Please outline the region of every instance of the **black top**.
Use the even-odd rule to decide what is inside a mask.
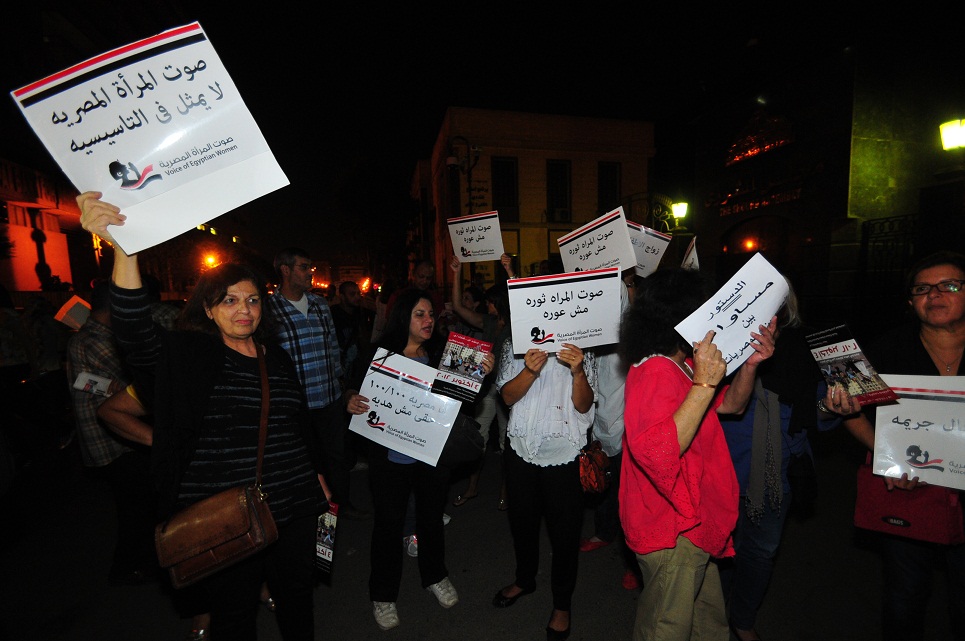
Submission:
[[[220,491],[254,482],[261,407],[261,378],[257,358],[248,357],[224,346],[224,366],[213,386],[194,455],[183,475],[179,488],[178,507],[185,507]],[[304,442],[300,436],[299,415],[303,401],[299,382],[277,364],[268,371],[270,393],[268,429],[264,456],[262,487],[268,495],[272,514],[277,522],[283,523],[294,517],[317,513],[316,501],[320,487]]]
[[[151,464],[152,477],[159,494],[160,518],[168,517],[179,505],[180,485],[188,467],[198,460],[202,437],[208,442],[208,432],[218,424],[253,424],[256,431],[242,439],[251,443],[250,458],[247,462],[237,461],[239,467],[254,478],[257,441],[258,414],[251,418],[251,406],[261,408],[260,376],[257,372],[257,359],[251,359],[258,383],[238,388],[237,392],[248,400],[226,409],[225,392],[215,393],[219,384],[225,390],[232,385],[232,373],[224,371],[231,351],[218,336],[197,332],[165,331],[151,321],[146,289],[122,289],[111,283],[112,327],[125,358],[134,368],[151,374],[155,378],[153,401],[155,417]],[[314,463],[314,471],[321,470],[318,444],[311,430],[307,409],[294,365],[286,351],[275,345],[267,345],[265,357],[269,375],[271,417],[285,415],[292,423],[278,431],[270,418],[266,452],[291,446],[291,434],[297,432],[300,436],[304,450]],[[287,472],[287,480],[273,479],[272,483],[290,483],[292,489],[304,486],[304,469]],[[324,497],[316,479],[317,497],[314,501],[319,512],[323,506]],[[298,390],[297,411],[292,404],[293,390]],[[265,473],[271,464],[266,456]],[[274,514],[273,497],[268,496]],[[244,368],[239,366],[235,376]]]
[[[885,333],[867,347],[865,352],[874,369],[880,374],[939,375],[943,373],[934,363],[920,339],[920,325],[916,323],[906,323]],[[961,365],[959,363],[959,369],[952,375],[958,375]]]

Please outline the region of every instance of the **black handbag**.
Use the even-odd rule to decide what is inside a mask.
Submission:
[[[459,412],[451,429],[447,440],[439,457],[438,464],[450,467],[454,467],[465,464],[477,462],[483,456],[485,449],[484,442],[480,429],[480,424],[471,417]]]

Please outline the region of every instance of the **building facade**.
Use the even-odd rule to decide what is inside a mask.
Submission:
[[[518,276],[534,274],[540,262],[560,253],[557,238],[623,204],[627,218],[646,224],[649,164],[654,154],[653,123],[452,107],[448,108],[429,159],[418,163],[412,180],[412,196],[418,204],[418,215],[410,226],[408,241],[412,262],[425,257],[432,258],[441,281],[450,277],[447,262],[453,251],[446,220],[468,214],[498,211],[505,252],[516,257]],[[488,286],[499,278],[494,261],[468,265],[465,270],[482,271]]]
[[[921,256],[940,249],[965,250],[965,192],[960,163],[940,146],[939,124],[965,115],[965,88],[944,43],[863,40],[785,69],[773,78],[761,78],[753,90],[720,98],[719,107],[704,113],[695,122],[693,202],[689,224],[697,235],[701,269],[711,269],[722,283],[758,251],[790,279],[799,297],[806,322],[820,326],[847,323],[866,338],[902,319],[908,307],[902,279],[911,264]]]
[[[0,158],[0,232],[11,243],[9,259],[0,259],[0,282],[10,291],[55,291],[67,289],[76,277],[89,279],[96,271],[96,252],[91,235],[81,230],[80,213],[75,200],[78,193],[68,182]]]

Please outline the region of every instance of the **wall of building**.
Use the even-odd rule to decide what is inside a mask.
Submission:
[[[0,281],[9,291],[37,291],[41,289],[41,274],[55,276],[61,283],[72,283],[73,279],[66,236],[58,231],[42,231],[43,240],[40,245],[33,239],[37,230],[17,225],[0,225],[6,232],[13,246],[11,259],[0,260]]]
[[[450,272],[444,262],[452,251],[446,219],[469,213],[465,171],[446,163],[453,154],[461,162],[470,151],[463,140],[479,150],[479,158],[472,170],[472,214],[492,210],[491,161],[493,157],[515,157],[518,164],[518,223],[500,219],[506,252],[517,255],[522,275],[528,275],[528,267],[559,251],[555,239],[602,214],[597,207],[598,162],[615,162],[621,164],[621,197],[628,200],[633,194],[647,193],[649,163],[655,152],[652,123],[451,107],[443,119],[429,163],[417,166],[413,183],[413,198],[431,197],[431,203],[420,203],[421,216],[431,219],[428,227],[425,220],[410,227],[431,230],[422,240],[425,246],[420,252],[433,256],[439,274]],[[553,221],[555,212],[547,212],[547,160],[565,160],[570,162],[571,205],[569,221]],[[458,173],[458,180],[452,179],[452,172]]]

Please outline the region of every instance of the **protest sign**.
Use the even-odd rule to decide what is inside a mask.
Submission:
[[[696,249],[696,235],[691,240],[685,252],[684,257],[681,263],[682,269],[699,270],[699,262]]]
[[[709,330],[715,330],[714,342],[723,354],[728,376],[753,354],[751,332],[760,333],[760,325],[767,325],[786,300],[789,290],[786,279],[758,252],[713,296],[693,313],[675,327],[681,336],[692,343],[702,341]]]
[[[461,406],[461,401],[436,394],[431,391],[438,370],[380,347],[364,378],[359,393],[369,399],[370,412],[352,416],[348,429],[383,446],[435,466]]]
[[[483,213],[453,218],[447,221],[454,253],[462,263],[499,260],[504,251],[497,211]]]
[[[638,276],[646,277],[653,273],[658,267],[672,236],[657,231],[631,221],[626,221],[636,260],[635,271]]]
[[[571,272],[586,271],[618,266],[622,271],[636,265],[636,257],[627,226],[623,208],[620,207],[561,237],[557,240],[565,270]]]
[[[55,315],[55,319],[63,323],[74,330],[79,330],[87,320],[90,315],[91,308],[89,303],[75,294],[65,303],[61,307]]]
[[[900,396],[897,404],[881,405],[875,408],[875,437],[872,470],[875,474],[897,478],[904,474],[930,484],[965,490],[965,377],[919,376],[881,374],[882,378]]]
[[[127,217],[126,223],[111,230],[115,240],[126,253],[134,253],[164,241],[265,194],[289,184],[220,59],[197,22],[112,50],[12,92],[25,118],[78,191],[101,190],[103,200],[119,206]]]
[[[614,268],[517,279],[512,279],[507,282],[512,323],[512,337],[515,354],[522,354],[534,347],[555,353],[563,349],[562,343],[571,343],[583,349],[617,343],[619,339],[619,314],[613,311],[621,309],[620,290],[620,269]]]

